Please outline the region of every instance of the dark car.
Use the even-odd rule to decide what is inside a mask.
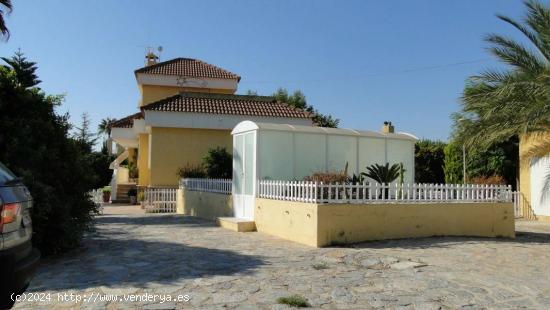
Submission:
[[[0,309],[8,308],[13,305],[13,296],[24,292],[28,286],[37,268],[40,258],[40,252],[32,246],[31,240],[32,234],[32,222],[30,212],[33,205],[33,200],[26,186],[8,169],[0,162]]]

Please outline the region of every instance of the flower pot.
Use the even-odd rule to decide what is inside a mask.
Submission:
[[[109,192],[103,192],[103,202],[108,203],[110,201],[110,197],[111,193]]]
[[[133,205],[137,203],[137,197],[135,196],[129,196],[130,200],[130,203]]]

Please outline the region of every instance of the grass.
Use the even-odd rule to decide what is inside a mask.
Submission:
[[[309,307],[309,303],[308,303],[307,299],[299,295],[290,295],[292,296],[282,297],[278,298],[277,301],[280,304],[284,304],[288,305],[292,307]]]
[[[329,267],[326,263],[322,262],[324,263],[316,263],[311,266],[316,270],[319,270],[328,269]]]

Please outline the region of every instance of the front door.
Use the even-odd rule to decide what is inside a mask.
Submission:
[[[532,160],[530,168],[531,204],[533,211],[536,215],[550,216],[550,156],[537,158]]]
[[[255,185],[255,156],[254,152],[255,148],[255,135],[254,131],[249,133],[239,134],[234,136],[233,155],[233,198],[234,216],[238,218],[253,220],[254,219]]]

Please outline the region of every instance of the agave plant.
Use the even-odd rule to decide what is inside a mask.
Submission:
[[[348,183],[354,184],[359,183],[363,183],[365,179],[363,174],[359,173],[361,174],[357,174],[359,175],[354,174],[350,177],[347,178]]]

